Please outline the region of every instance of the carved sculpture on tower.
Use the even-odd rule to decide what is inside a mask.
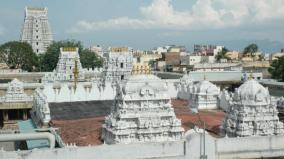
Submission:
[[[32,101],[32,97],[31,97],[24,93],[24,91],[23,82],[19,81],[18,79],[14,79],[14,80],[10,82],[8,87],[6,95],[3,98],[5,103],[6,102],[19,102]]]
[[[279,121],[277,108],[275,100],[270,95],[268,89],[259,84],[255,79],[249,79],[237,89],[234,94],[232,103],[229,107],[228,114],[227,114],[222,126],[223,131],[230,137],[260,136],[282,134],[284,131],[283,127],[283,123]]]
[[[104,54],[105,58],[104,65],[103,77],[105,81],[112,81],[114,82],[123,80],[128,78],[131,74],[131,72],[133,64],[133,58],[132,51],[128,49],[130,48],[124,47],[121,47],[117,48],[110,48],[108,53]]]
[[[34,52],[37,54],[42,54],[46,52],[47,47],[51,44],[53,39],[51,30],[49,24],[47,15],[48,9],[46,8],[26,7],[25,10],[25,17],[22,31],[21,36],[21,41],[29,43],[32,47]]]
[[[134,66],[133,72],[129,79],[117,85],[117,93],[113,107],[112,107],[110,115],[106,117],[105,122],[103,125],[102,138],[106,144],[128,143],[149,142],[156,142],[180,140],[183,136],[184,129],[181,126],[181,121],[177,119],[171,104],[171,100],[167,92],[166,84],[159,78],[151,74],[149,67],[140,65],[138,66]]]
[[[79,53],[78,54],[79,49],[75,47],[62,47],[64,48],[60,48],[60,53],[59,58],[56,69],[55,68],[54,72],[45,74],[45,76],[43,79],[43,81],[75,81],[75,85],[77,81],[83,81],[84,79],[84,72],[85,72],[81,65]]]
[[[217,87],[217,86],[210,82],[205,79],[207,78],[204,78],[204,80],[199,82],[193,86],[192,91],[190,94],[190,103],[189,107],[191,108],[198,109],[218,109],[218,97],[220,93],[220,88]]]
[[[181,82],[177,83],[178,93],[178,98],[188,100],[190,98],[190,94],[192,91],[194,83],[193,82],[189,75],[190,74],[185,74],[181,79],[180,77],[180,81]]]

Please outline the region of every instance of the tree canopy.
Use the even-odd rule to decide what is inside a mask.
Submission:
[[[80,53],[80,61],[81,63],[83,68],[90,68],[101,67],[102,65],[102,61],[101,59],[97,57],[96,53],[92,51],[89,49],[83,49]]]
[[[284,56],[280,57],[278,57],[275,61],[274,59],[269,69],[267,70],[271,73],[272,77],[273,78],[281,81],[284,82]]]
[[[252,44],[248,45],[248,46],[244,48],[243,53],[244,56],[247,56],[254,57],[256,52],[258,52],[258,46],[255,44]]]
[[[42,71],[53,71],[56,67],[58,60],[60,52],[60,48],[63,47],[77,47],[79,48],[80,60],[81,63],[84,68],[92,68],[97,67],[102,65],[101,59],[99,59],[95,53],[88,49],[83,49],[83,46],[81,42],[80,41],[70,40],[65,40],[61,41],[56,41],[51,44],[47,49],[46,54],[45,54],[40,58],[41,68]]]
[[[22,69],[26,71],[36,71],[39,63],[38,62],[38,58],[36,54],[34,53],[32,48],[28,43],[24,42],[15,41],[11,41],[11,42],[4,43],[4,44],[0,46],[0,62],[2,62],[6,64],[10,69]]]
[[[229,50],[225,47],[219,52],[218,53],[215,57],[216,61],[219,62],[220,62],[221,59],[229,59],[226,55],[226,54]]]

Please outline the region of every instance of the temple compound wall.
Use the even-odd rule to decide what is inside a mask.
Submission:
[[[76,158],[92,159],[96,158],[103,159],[123,159],[127,158],[136,159],[147,159],[151,158],[162,159],[198,159],[203,153],[203,147],[200,143],[202,135],[196,132],[191,131],[186,133],[185,139],[177,141],[165,142],[158,142],[126,144],[91,146],[83,147],[71,146],[67,146],[63,148],[53,149],[36,149],[28,151],[0,151],[0,158],[7,159],[36,159],[40,156],[41,159],[48,159],[52,158],[65,159],[78,159]],[[256,158],[275,157],[284,156],[284,142],[278,142],[284,140],[284,135],[273,136],[230,138],[215,138],[206,133],[205,149],[205,153],[208,159],[222,159],[245,158]]]
[[[114,100],[116,93],[116,83],[110,82],[112,81],[107,81],[103,83],[100,81],[94,81],[92,82],[78,82],[76,86],[76,91],[74,88],[74,82],[49,83],[45,83],[44,86],[43,92],[46,96],[48,102],[63,102],[82,101],[103,100]],[[166,84],[168,88],[168,93],[171,98],[177,98],[178,92],[177,84],[180,80],[163,80]]]

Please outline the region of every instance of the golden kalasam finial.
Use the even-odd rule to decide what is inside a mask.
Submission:
[[[146,74],[151,74],[151,69],[149,65],[146,65],[145,75]]]
[[[74,78],[74,91],[76,91],[78,79],[79,72],[78,67],[78,59],[76,56],[75,60],[75,64],[73,72]]]
[[[130,73],[134,74],[132,75],[137,74],[137,68],[135,64],[132,66],[132,72]]]
[[[132,70],[132,74],[150,74],[151,73],[151,69],[149,65],[145,64],[134,64]]]

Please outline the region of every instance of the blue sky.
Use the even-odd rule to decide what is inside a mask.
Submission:
[[[105,47],[112,46],[129,46],[138,49],[150,49],[157,46],[161,46],[170,44],[185,45],[190,51],[193,44],[198,43],[225,45],[230,49],[240,50],[248,44],[254,42],[258,44],[262,51],[269,52],[274,52],[284,48],[284,0],[196,0],[91,0],[2,0],[0,3],[0,44],[10,40],[17,40],[19,39],[24,17],[24,10],[25,6],[31,6],[48,7],[49,11],[48,16],[55,40],[70,39],[74,39],[82,41],[86,47],[95,44],[99,44]]]

